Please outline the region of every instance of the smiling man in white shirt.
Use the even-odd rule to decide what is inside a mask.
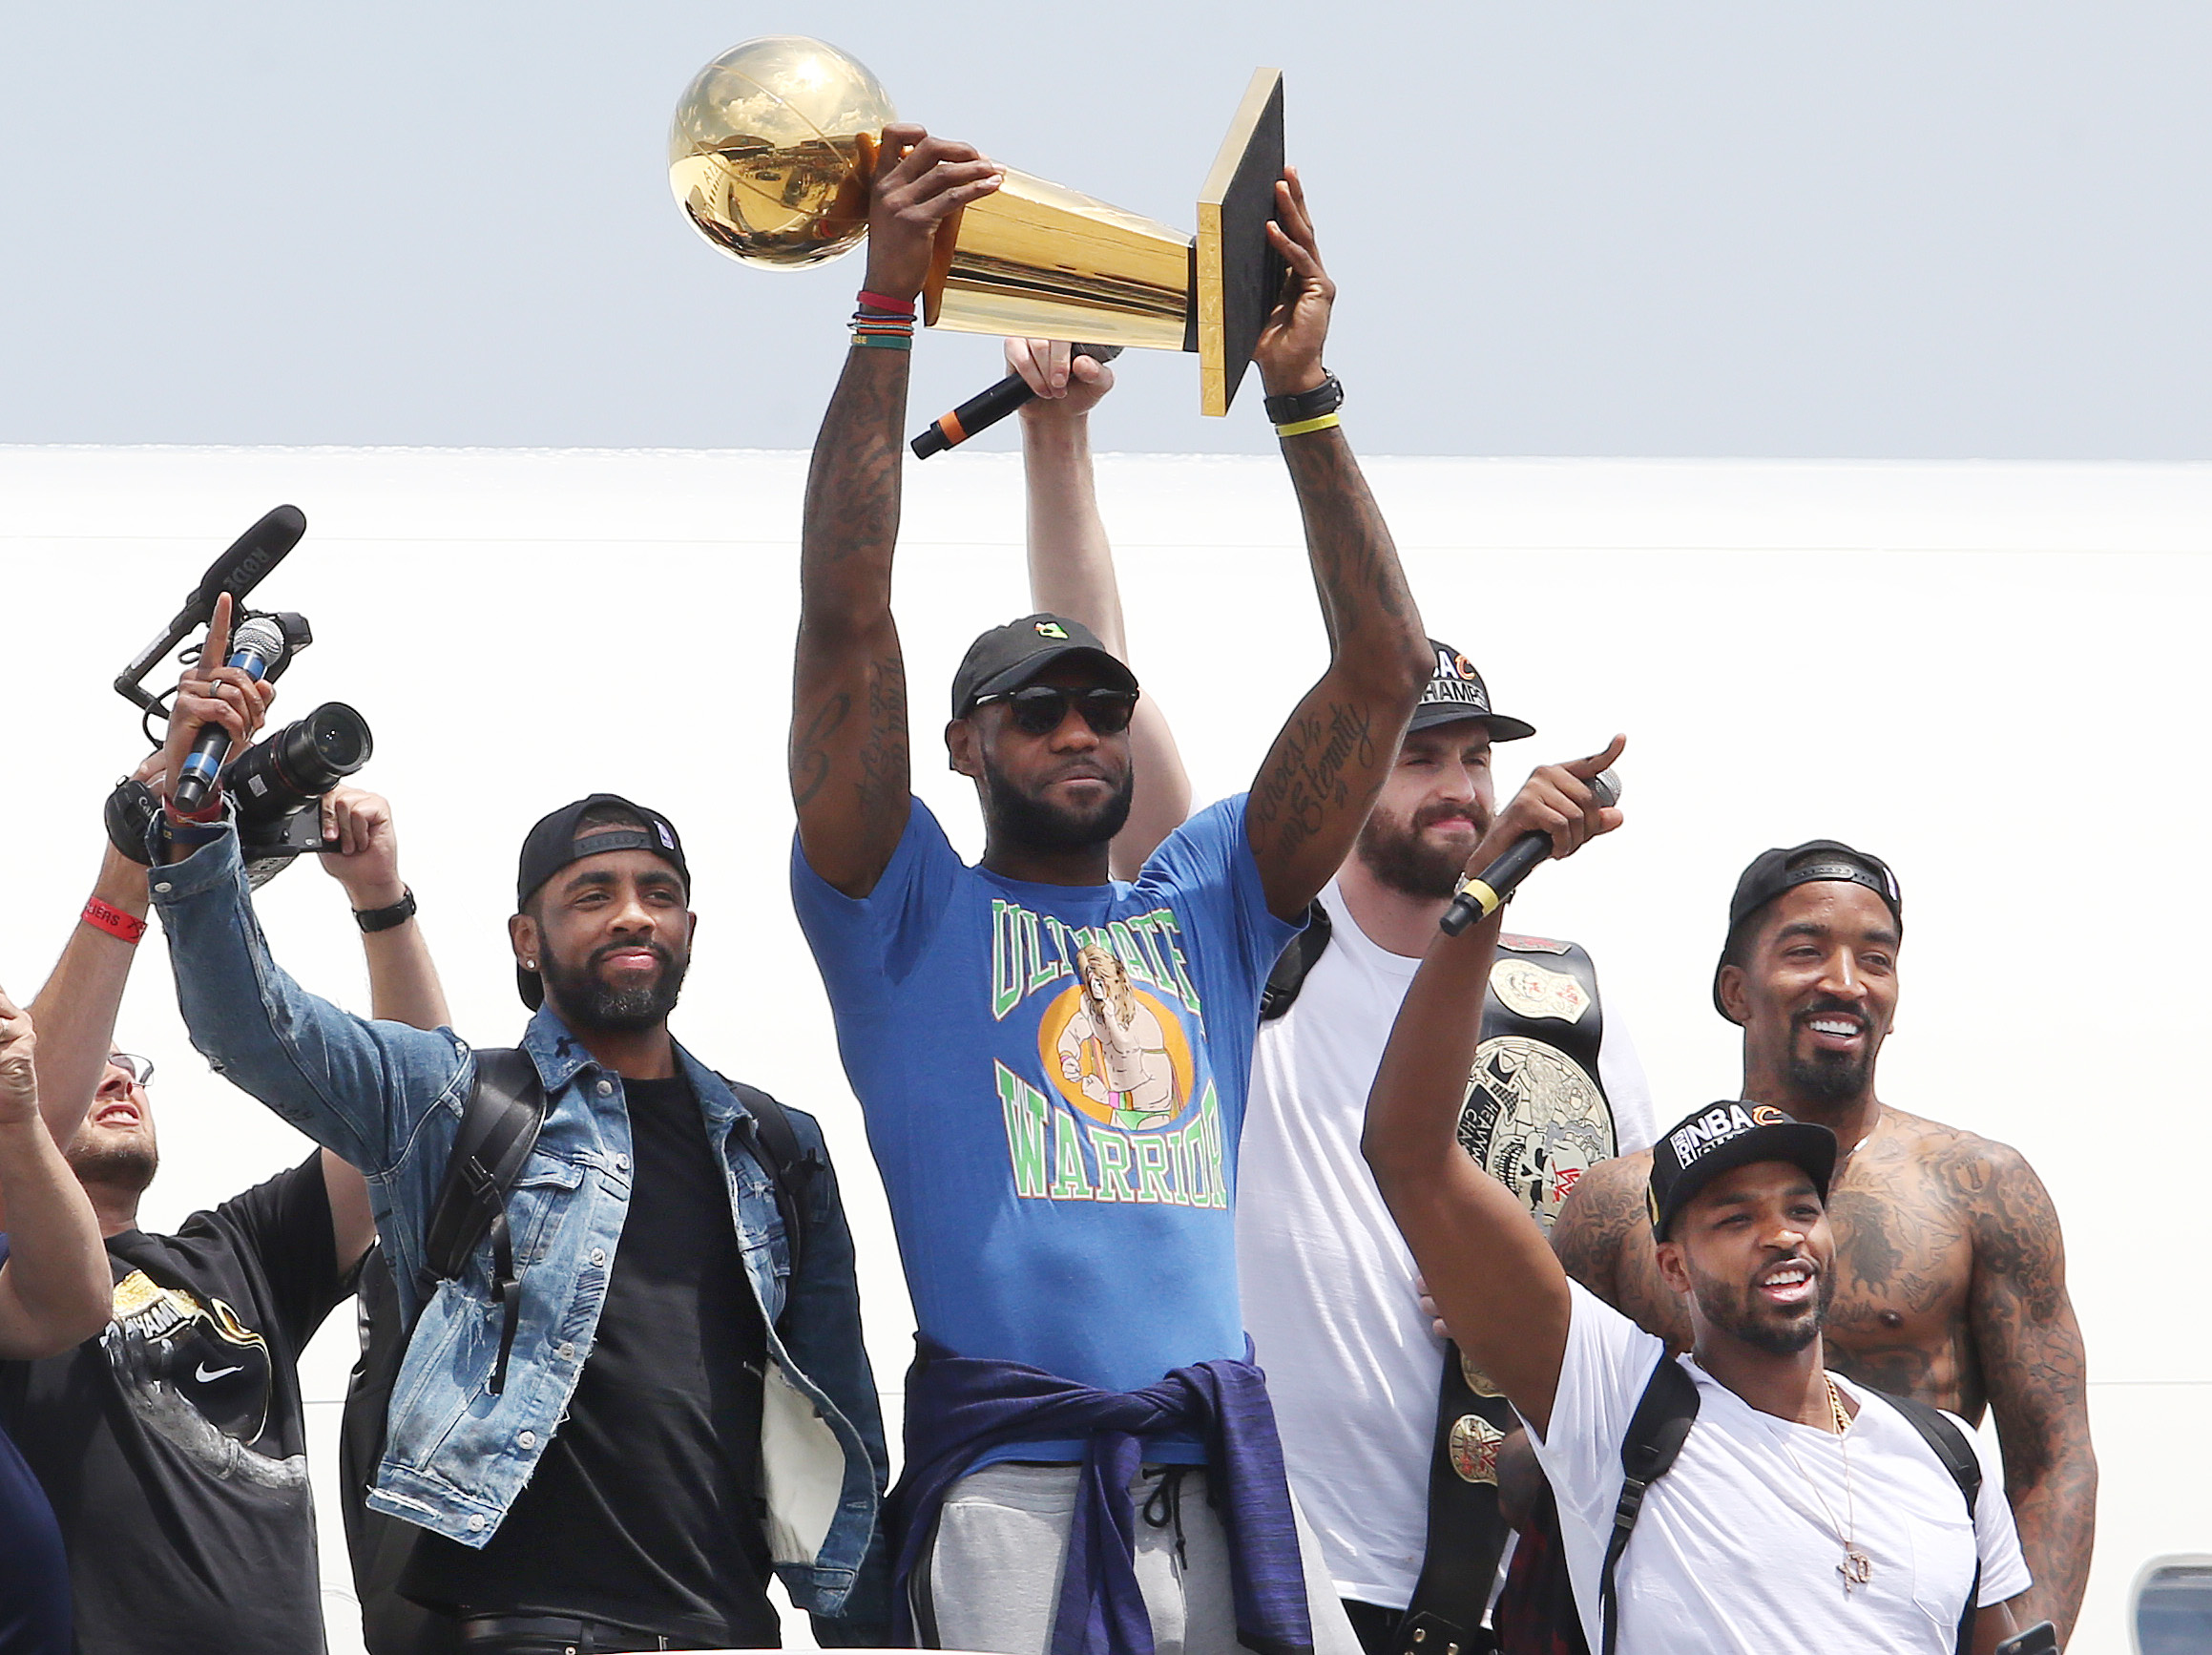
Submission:
[[[1591,1648],[1638,1655],[1688,1648],[1750,1655],[1788,1648],[1986,1655],[2016,1629],[2007,1602],[2030,1586],[1998,1475],[1952,1415],[1917,1424],[1908,1409],[1825,1369],[1821,1329],[1834,1288],[1835,1246],[1825,1205],[1837,1149],[1832,1132],[1749,1102],[1711,1105],[1662,1137],[1653,1150],[1649,1206],[1663,1280],[1688,1309],[1694,1351],[1682,1358],[1570,1280],[1513,1194],[1467,1157],[1448,1153],[1476,1035],[1470,1012],[1490,980],[1495,920],[1455,937],[1436,936],[1405,1001],[1369,1100],[1365,1154],[1446,1320],[1521,1414],[1557,1498],[1570,1569]],[[1617,1624],[1611,1626],[1601,1577],[1625,1486],[1621,1448],[1656,1371],[1677,1361],[1694,1389],[1695,1414],[1673,1467],[1652,1480],[1616,1569]],[[1553,830],[1561,856],[1620,819],[1593,803]],[[1945,1463],[1938,1435],[1966,1458],[1966,1475]],[[1485,842],[1469,864],[1477,869],[1504,847]],[[1960,1496],[1977,1467],[1972,1512]]]

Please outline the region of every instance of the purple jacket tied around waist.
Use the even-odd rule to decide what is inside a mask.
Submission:
[[[959,1356],[921,1336],[907,1388],[906,1469],[888,1502],[898,1546],[894,1594],[900,1639],[912,1637],[907,1584],[949,1490],[981,1455],[1001,1443],[1087,1438],[1053,1637],[1052,1655],[1154,1655],[1151,1628],[1133,1565],[1136,1517],[1128,1487],[1141,1467],[1141,1438],[1175,1433],[1196,1435],[1207,1448],[1208,1492],[1227,1536],[1238,1638],[1260,1655],[1311,1655],[1312,1636],[1301,1557],[1282,1455],[1263,1373],[1251,1361],[1210,1361],[1172,1371],[1155,1384],[1128,1393],[1093,1390],[1025,1365]]]

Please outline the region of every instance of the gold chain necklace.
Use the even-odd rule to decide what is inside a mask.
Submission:
[[[1786,1438],[1777,1434],[1776,1441],[1813,1493],[1825,1519],[1844,1551],[1844,1560],[1836,1565],[1847,1598],[1855,1586],[1868,1583],[1873,1566],[1870,1558],[1855,1544],[1855,1500],[1848,1456],[1847,1437],[1850,1416],[1832,1377],[1824,1372],[1824,1380],[1844,1469],[1847,1516],[1839,1525],[1820,1488],[1796,1456]]]

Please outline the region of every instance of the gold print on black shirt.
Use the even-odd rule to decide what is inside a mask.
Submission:
[[[252,1448],[267,1425],[274,1377],[267,1343],[219,1298],[204,1306],[187,1290],[162,1288],[136,1269],[115,1286],[113,1317],[101,1339],[120,1389],[136,1418],[212,1475],[272,1489],[303,1489],[307,1478],[303,1454],[279,1460]]]

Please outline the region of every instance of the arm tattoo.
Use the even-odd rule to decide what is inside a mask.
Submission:
[[[2026,1621],[2050,1617],[2067,1638],[2081,1604],[2094,1538],[2097,1471],[2089,1434],[2085,1357],[2078,1327],[2066,1289],[2063,1242],[2055,1210],[2040,1180],[2015,1150],[1963,1136],[1957,1147],[1939,1161],[1940,1169],[1972,1215],[1974,1261],[1970,1318],[2003,1452],[2006,1490],[2034,1581]]]
[[[1300,503],[1312,571],[1332,655],[1328,671],[1300,703],[1256,776],[1248,810],[1248,833],[1276,912],[1303,907],[1347,853],[1395,755],[1396,742],[1427,679],[1427,641],[1388,528],[1342,433],[1333,430],[1287,441],[1283,450]]]
[[[853,893],[867,888],[887,861],[904,827],[910,770],[905,673],[889,606],[892,558],[900,513],[900,472],[908,364],[902,353],[855,349],[848,359],[818,438],[807,482],[801,564],[802,605],[788,766],[807,858],[827,879]]]

